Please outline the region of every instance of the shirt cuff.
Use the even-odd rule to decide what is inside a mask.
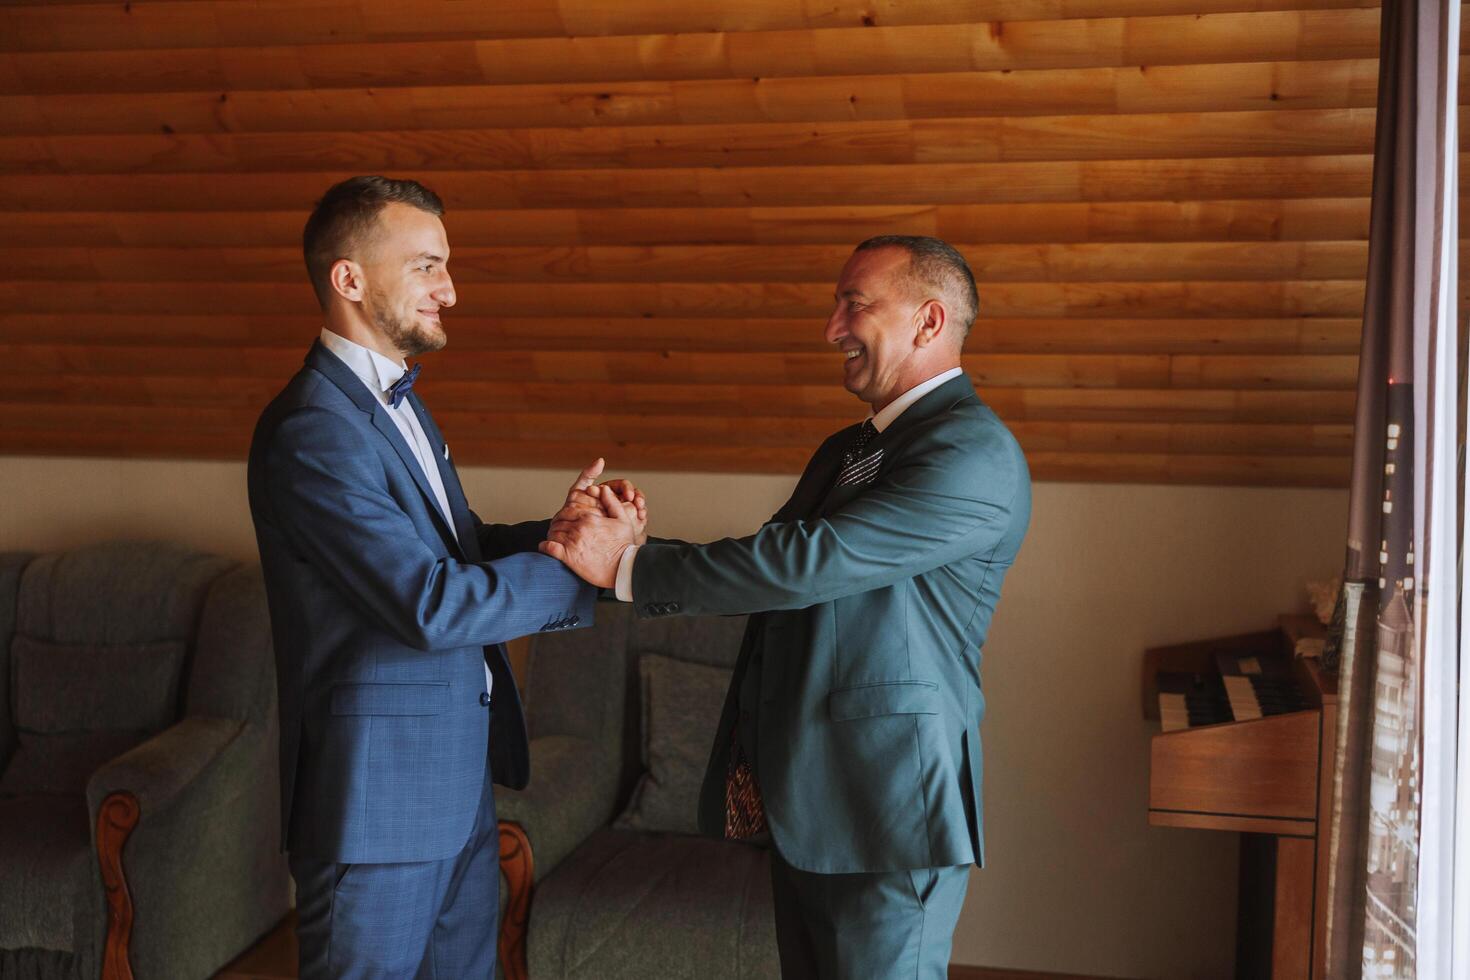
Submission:
[[[615,594],[618,601],[629,602],[633,601],[632,578],[634,561],[639,545],[627,545],[621,555],[618,564],[615,582]]]

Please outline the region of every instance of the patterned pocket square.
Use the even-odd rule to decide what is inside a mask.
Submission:
[[[884,454],[882,448],[868,455],[855,460],[846,466],[839,474],[835,486],[844,486],[868,483],[874,480]]]

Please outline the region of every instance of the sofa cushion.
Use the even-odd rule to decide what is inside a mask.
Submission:
[[[686,662],[655,654],[642,654],[639,659],[641,690],[643,771],[627,807],[614,825],[622,829],[662,831],[691,834],[698,833],[697,811],[700,788],[709,759],[712,742],[732,675],[732,670]]]
[[[21,732],[17,749],[0,778],[0,797],[35,793],[84,795],[89,778],[97,769],[141,743],[148,735],[132,732],[103,732],[44,735]]]
[[[0,793],[12,796],[25,793],[83,793],[91,772],[176,721],[179,711],[180,682],[186,651],[184,642],[106,645],[90,644],[55,644],[17,634],[11,643],[11,707],[19,745],[0,776]]]
[[[697,977],[703,980],[762,980],[780,975],[767,851],[741,843],[681,835],[605,830],[597,832],[536,887],[529,927],[528,946],[529,976],[588,980],[645,980],[650,977]]]
[[[42,796],[0,800],[0,948],[14,949],[33,948],[70,951],[77,949],[76,922],[101,912],[101,885],[92,855],[85,798],[77,796]]]
[[[183,641],[115,645],[50,643],[17,634],[11,646],[13,709],[17,729],[44,734],[107,731],[157,732],[177,720],[179,708],[179,684],[186,651]]]
[[[191,638],[196,630],[205,596],[210,584],[233,565],[232,561],[199,553],[180,545],[161,542],[113,542],[35,558],[25,567],[18,595],[15,630],[19,634],[59,643],[122,645]]]

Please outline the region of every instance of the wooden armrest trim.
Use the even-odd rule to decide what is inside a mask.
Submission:
[[[103,980],[134,980],[129,960],[129,949],[134,913],[133,906],[125,875],[122,858],[123,847],[138,823],[141,809],[135,796],[129,792],[119,791],[108,794],[99,808],[96,832],[97,853],[108,911],[108,920],[101,975]]]
[[[534,872],[534,859],[530,841],[520,824],[502,819],[498,822],[499,836],[499,863],[508,891],[506,909],[499,928],[498,958],[506,980],[526,980],[528,973],[526,942],[532,881]]]

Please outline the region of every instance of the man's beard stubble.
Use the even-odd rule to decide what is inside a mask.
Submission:
[[[441,327],[437,333],[432,331],[415,318],[405,319],[394,315],[381,295],[374,295],[372,314],[375,324],[394,345],[406,359],[442,349],[447,344],[447,336]]]

